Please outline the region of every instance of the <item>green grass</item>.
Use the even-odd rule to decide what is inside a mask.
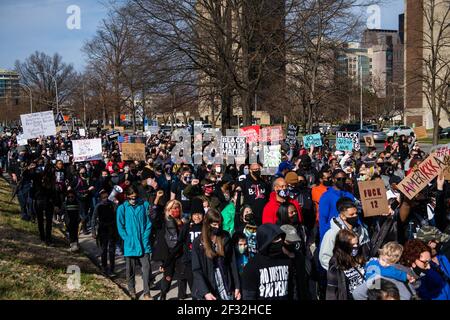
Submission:
[[[73,254],[68,251],[62,232],[58,229],[54,228],[55,247],[47,247],[39,241],[37,225],[20,219],[19,208],[16,200],[10,204],[11,194],[9,186],[4,180],[0,178],[0,300],[116,300],[129,298],[112,281],[102,276],[97,267],[83,254]],[[68,285],[68,280],[70,276],[67,272],[68,266],[79,266],[80,272],[80,289],[71,289]]]

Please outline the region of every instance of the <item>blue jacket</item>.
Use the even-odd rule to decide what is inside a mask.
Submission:
[[[149,214],[149,202],[138,199],[137,205],[133,206],[126,201],[117,208],[117,225],[119,234],[124,241],[124,256],[140,257],[148,253],[149,255],[152,251],[150,243],[150,234],[152,225]]]
[[[418,289],[418,294],[422,300],[450,300],[450,286],[449,282],[440,275],[435,269],[440,269],[442,273],[446,275],[448,280],[450,277],[450,263],[448,259],[443,255],[438,255],[439,266],[432,262],[431,269],[427,270],[426,275],[420,279],[421,283],[420,287]]]
[[[350,193],[346,191],[335,190],[332,186],[321,196],[319,203],[319,221],[320,241],[322,241],[324,235],[330,228],[330,223],[331,219],[338,216],[339,214],[336,207],[336,204],[339,199],[343,197],[347,197],[355,201],[354,196]]]
[[[372,276],[378,275],[383,277],[397,280],[403,282],[407,281],[407,273],[399,269],[392,265],[387,267],[381,266],[378,258],[372,258],[366,263],[365,268],[365,280],[369,280]]]

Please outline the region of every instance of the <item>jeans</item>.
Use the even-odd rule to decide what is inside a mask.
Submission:
[[[151,263],[150,265],[151,254],[145,254],[140,257],[125,257],[126,261],[126,274],[128,285],[128,289],[130,293],[136,293],[135,286],[135,273],[137,264],[140,263],[142,272],[143,284],[143,294],[150,294],[149,284],[149,280],[151,273]]]
[[[115,265],[115,257],[116,243],[116,239],[112,236],[106,234],[104,235],[99,235],[99,243],[102,251],[101,258],[101,263],[103,268],[107,267],[108,255],[109,253],[109,257],[110,269],[112,271],[114,271]]]
[[[17,192],[17,196],[20,206],[22,219],[30,219],[32,214],[31,213],[31,208],[28,204],[28,199],[31,186],[30,184],[24,184],[26,185],[22,185],[21,189]]]

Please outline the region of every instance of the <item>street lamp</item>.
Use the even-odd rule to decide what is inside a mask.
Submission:
[[[38,73],[45,74],[46,74],[50,76],[53,80],[55,84],[56,96],[56,110],[58,115],[59,113],[59,106],[58,91],[57,82],[55,77],[51,74],[47,72],[43,71],[42,71]]]
[[[32,91],[30,87],[24,84],[20,83],[17,83],[20,85],[24,87],[29,90],[30,100],[30,113],[33,113],[32,96]]]

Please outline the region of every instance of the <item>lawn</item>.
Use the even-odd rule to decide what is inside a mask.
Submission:
[[[0,300],[116,300],[129,299],[117,285],[103,276],[96,266],[83,254],[73,254],[68,251],[62,232],[54,227],[55,246],[49,248],[40,242],[37,229],[37,224],[20,220],[19,208],[16,200],[10,204],[11,194],[11,189],[4,179],[0,179]],[[77,266],[71,268],[80,270],[79,286],[75,285],[72,279],[76,278],[73,274],[67,272],[70,266]]]

